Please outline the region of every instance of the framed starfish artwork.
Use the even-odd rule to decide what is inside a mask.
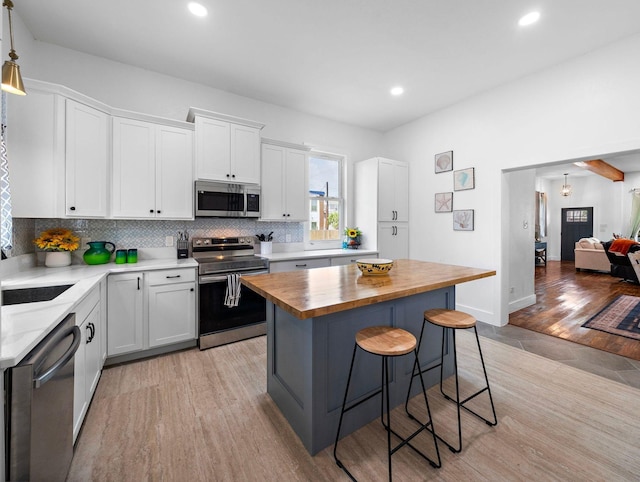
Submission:
[[[435,193],[435,212],[437,213],[452,212],[453,204],[453,192],[444,192],[440,193]]]

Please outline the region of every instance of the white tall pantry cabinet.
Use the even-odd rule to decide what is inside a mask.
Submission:
[[[408,163],[377,157],[355,163],[354,170],[355,212],[355,225],[363,232],[362,243],[363,249],[377,249],[381,258],[396,259],[409,258],[408,216],[409,196],[409,184]]]

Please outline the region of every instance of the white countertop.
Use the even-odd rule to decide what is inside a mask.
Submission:
[[[272,262],[295,260],[334,257],[349,257],[358,258],[366,256],[377,255],[379,251],[375,250],[358,249],[356,250],[350,249],[331,249],[327,250],[314,250],[290,252],[279,252],[266,255],[267,254],[260,254],[258,255]]]
[[[1,307],[0,328],[0,370],[16,365],[27,354],[80,303],[91,290],[110,274],[115,273],[181,268],[197,268],[197,262],[191,258],[178,260],[169,258],[146,260],[130,264],[119,264],[111,263],[100,265],[75,265],[59,268],[36,267],[10,276],[1,283],[2,289],[16,289],[70,284],[74,285],[51,301],[18,304]]]

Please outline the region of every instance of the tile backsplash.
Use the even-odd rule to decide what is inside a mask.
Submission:
[[[303,223],[261,222],[254,220],[235,218],[198,218],[193,221],[141,220],[66,219],[27,219],[13,218],[13,256],[35,252],[33,240],[41,231],[56,227],[70,228],[77,236],[97,241],[111,241],[119,248],[153,248],[164,247],[166,236],[173,236],[175,243],[178,231],[187,231],[190,237],[252,236],[256,234],[273,232],[273,242],[278,243],[285,243],[289,234],[291,243],[302,243],[304,239]]]

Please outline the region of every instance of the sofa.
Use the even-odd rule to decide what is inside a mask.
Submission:
[[[596,238],[583,238],[576,242],[574,251],[575,257],[575,269],[578,271],[582,269],[600,271],[610,273],[611,269],[611,263],[602,243]]]
[[[640,243],[634,244],[628,247],[628,252],[624,254],[610,251],[611,246],[615,240],[604,242],[602,244],[606,254],[611,264],[611,275],[617,277],[623,278],[624,280],[631,281],[635,283],[639,282],[635,271],[628,254],[640,251]]]

